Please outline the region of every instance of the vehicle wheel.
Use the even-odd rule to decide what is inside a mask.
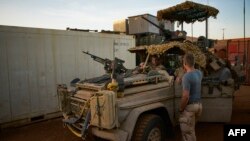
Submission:
[[[166,131],[164,123],[162,119],[158,115],[148,114],[149,115],[144,115],[140,117],[136,124],[132,139],[134,141],[165,141],[166,137]]]

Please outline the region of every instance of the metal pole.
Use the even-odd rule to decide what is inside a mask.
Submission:
[[[244,8],[243,9],[244,19],[243,23],[244,21],[244,42],[245,40],[245,0],[244,1]],[[244,45],[245,45],[245,44],[244,43]]]
[[[222,28],[223,34],[222,38],[224,41],[224,32],[225,28]]]
[[[206,48],[208,48],[208,18],[206,18],[206,32],[205,30],[206,34],[205,32],[206,36],[206,42],[205,45],[206,43]]]
[[[206,37],[206,41],[205,45],[207,49],[208,47],[208,17],[207,17],[205,22],[206,26],[206,32],[205,30]],[[207,0],[207,7],[209,4],[209,0]],[[207,10],[208,12],[208,9]]]
[[[183,31],[183,21],[181,24],[181,31]]]
[[[193,23],[191,23],[191,29],[192,39],[192,43],[193,41]]]
[[[246,43],[245,40],[245,0],[244,1],[243,8],[244,6],[243,11],[243,23],[244,27],[243,25],[244,37],[244,59],[243,66],[247,65],[246,64],[246,61],[247,57],[246,59],[247,55],[247,52],[245,44]]]
[[[113,61],[115,58],[115,48],[116,44],[117,44],[115,40],[113,42]]]

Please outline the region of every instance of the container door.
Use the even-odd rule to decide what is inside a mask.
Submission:
[[[114,39],[114,47],[113,45],[114,56],[125,61],[125,63],[123,64],[127,69],[131,69],[135,68],[136,64],[135,64],[136,62],[135,53],[132,53],[128,52],[128,49],[135,46],[135,40],[120,39],[116,39],[115,41]]]

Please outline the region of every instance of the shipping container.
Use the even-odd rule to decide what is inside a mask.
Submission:
[[[38,119],[53,117],[52,114],[58,112],[58,101],[56,93],[56,85],[64,83],[68,85],[71,80],[75,78],[85,79],[101,75],[105,72],[102,65],[97,62],[93,61],[91,57],[81,52],[84,51],[88,51],[88,52],[103,58],[113,59],[115,57],[125,60],[124,66],[128,68],[135,68],[135,54],[130,54],[127,49],[135,46],[135,40],[133,36],[86,32],[59,30],[3,26],[0,26],[0,83],[1,81],[0,90],[0,124],[2,125],[16,121],[26,122]]]
[[[245,41],[242,37],[242,39],[228,40],[227,43],[227,59],[230,61],[231,65],[235,65],[236,61],[236,58],[238,58],[240,63],[242,66],[244,70],[246,77],[246,84],[250,85],[250,38],[246,38]]]

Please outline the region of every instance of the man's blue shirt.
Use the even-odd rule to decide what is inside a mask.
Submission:
[[[182,82],[183,90],[185,90],[189,91],[189,102],[193,102],[200,101],[201,97],[201,87],[202,75],[201,71],[195,69],[194,71],[189,72],[185,73],[182,79]]]

